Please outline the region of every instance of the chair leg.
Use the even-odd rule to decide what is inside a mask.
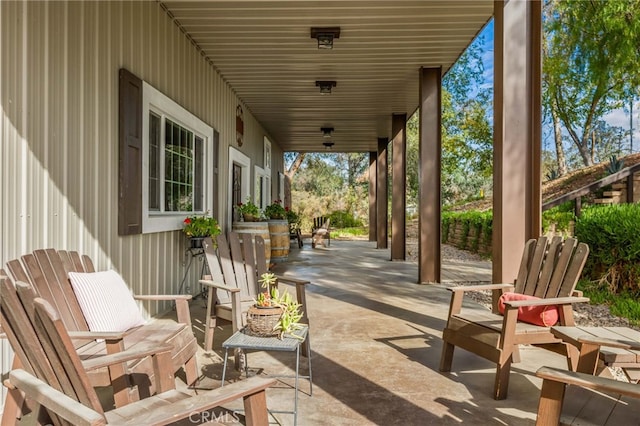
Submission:
[[[8,390],[2,414],[1,426],[11,426],[15,425],[17,421],[22,415],[21,408],[24,402],[24,395],[21,391],[16,388],[12,388]]]
[[[247,426],[268,426],[269,422],[266,399],[266,394],[265,390],[260,391],[260,392],[247,396],[243,398]]]
[[[187,384],[190,385],[195,384],[199,378],[197,362],[196,356],[194,355],[185,363],[184,368],[186,376]]]
[[[565,383],[548,380],[544,380],[542,386],[538,409],[536,424],[538,426],[555,426],[559,424],[566,386]]]
[[[213,344],[214,333],[216,325],[216,318],[209,316],[206,321],[205,329],[204,344],[204,351],[211,351]]]
[[[450,372],[451,370],[453,356],[455,347],[453,344],[443,341],[443,345],[441,357],[439,370],[442,372]]]
[[[519,349],[519,345],[514,345],[512,353],[512,357],[513,363],[517,363],[521,362],[520,352]]]
[[[499,400],[506,399],[508,391],[509,380],[510,372],[510,368],[512,361],[512,357],[510,356],[502,365],[498,364],[496,369],[496,373],[494,389],[494,399]]]

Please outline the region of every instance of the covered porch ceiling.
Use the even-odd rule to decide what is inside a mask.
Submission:
[[[345,0],[323,1],[288,0],[223,0],[192,1],[172,0],[160,2],[229,83],[248,109],[285,151],[314,152],[324,150],[322,127],[334,128],[331,139],[334,151],[353,152],[376,151],[378,137],[391,137],[391,116],[395,113],[413,113],[418,106],[418,72],[421,67],[441,67],[445,73],[493,15],[493,0]],[[340,37],[334,40],[334,49],[318,49],[316,39],[310,38],[311,27],[340,27]],[[321,95],[315,81],[336,81],[331,94]]]

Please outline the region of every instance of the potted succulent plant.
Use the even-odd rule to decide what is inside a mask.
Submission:
[[[196,215],[190,216],[184,219],[182,232],[189,238],[191,248],[202,248],[202,240],[207,237],[210,237],[215,240],[215,237],[220,234],[221,230],[217,220],[206,213],[201,216]]]
[[[258,294],[255,305],[249,309],[247,316],[247,321],[249,329],[253,334],[264,336],[271,336],[276,335],[281,339],[284,337],[285,333],[289,336],[300,338],[293,332],[304,327],[299,322],[302,317],[301,305],[294,300],[286,290],[281,294],[276,287],[277,277],[272,273],[263,273],[259,281],[264,291]]]

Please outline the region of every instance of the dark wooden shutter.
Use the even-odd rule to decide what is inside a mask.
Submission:
[[[125,69],[120,69],[119,74],[119,160],[118,231],[119,235],[130,235],[142,233],[142,80]]]

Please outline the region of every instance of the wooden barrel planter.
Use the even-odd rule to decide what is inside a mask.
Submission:
[[[269,226],[267,222],[233,222],[232,229],[239,234],[241,241],[246,237],[251,237],[255,241],[255,236],[258,235],[264,239],[265,249],[266,265],[268,270],[271,260],[271,243],[269,230]]]
[[[269,220],[268,224],[271,242],[271,258],[272,262],[283,262],[287,260],[290,246],[289,229],[288,220]]]

